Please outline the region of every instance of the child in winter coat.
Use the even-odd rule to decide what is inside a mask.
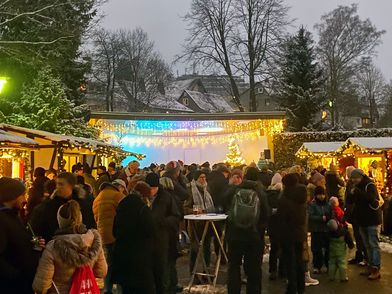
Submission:
[[[335,280],[336,273],[338,272],[341,282],[348,282],[347,272],[346,249],[346,242],[345,238],[347,234],[347,227],[346,223],[344,219],[344,212],[339,206],[339,201],[337,197],[330,197],[330,203],[332,211],[332,219],[328,222],[328,226],[331,232],[330,235],[329,263],[329,277],[331,281]]]
[[[324,187],[319,186],[314,189],[314,198],[310,204],[308,209],[309,225],[309,230],[311,233],[311,248],[313,256],[313,270],[314,274],[319,274],[324,265],[328,269],[329,251],[329,230],[327,226],[327,222],[331,219],[331,208],[326,198],[326,193]]]
[[[72,286],[74,273],[77,269],[87,265],[91,266],[93,273],[96,278],[105,278],[107,271],[107,264],[104,255],[101,238],[97,230],[87,230],[82,221],[82,217],[79,204],[75,200],[71,200],[60,207],[57,214],[57,218],[59,227],[52,241],[48,243],[40,260],[33,284],[33,288],[36,293],[43,294],[69,293]]]

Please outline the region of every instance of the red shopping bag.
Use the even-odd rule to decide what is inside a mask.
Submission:
[[[100,291],[98,285],[97,285],[95,277],[91,267],[88,265],[76,269],[74,273],[72,280],[72,284],[70,292],[70,294],[100,294]]]

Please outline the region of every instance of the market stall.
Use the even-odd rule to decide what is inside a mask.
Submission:
[[[93,168],[102,165],[107,166],[109,162],[113,161],[119,163],[127,156],[133,156],[141,160],[145,155],[124,151],[119,147],[101,141],[78,137],[56,134],[48,132],[9,125],[3,124],[0,129],[19,136],[24,136],[25,139],[31,139],[37,142],[40,151],[35,152],[31,152],[31,168],[42,167],[46,169],[53,168],[61,170],[71,171],[72,166],[77,163],[87,163]]]
[[[319,166],[323,166],[323,167],[328,169],[331,163],[338,165],[340,159],[336,151],[345,143],[343,142],[305,142],[299,149],[296,153],[296,157],[302,159],[306,160],[309,168],[313,169]]]
[[[32,139],[21,136],[16,135],[0,129],[0,177],[5,176],[15,178],[20,178],[24,180],[28,178],[28,174],[30,158],[30,150],[36,150],[38,146],[38,143]]]
[[[348,139],[339,150],[343,156],[355,156],[355,166],[361,169],[372,178],[373,178],[380,192],[383,192],[384,195],[388,195],[391,193],[392,183],[392,137],[354,137]]]

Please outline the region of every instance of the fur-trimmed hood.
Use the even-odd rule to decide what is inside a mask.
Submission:
[[[84,234],[76,234],[58,235],[47,245],[53,247],[53,253],[60,258],[61,261],[69,266],[78,267],[88,264],[97,259],[99,254],[102,247],[102,241],[98,231],[94,230],[89,230]]]

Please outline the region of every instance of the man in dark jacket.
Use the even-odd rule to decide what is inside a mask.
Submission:
[[[118,206],[113,229],[113,234],[116,239],[113,251],[112,280],[113,283],[121,285],[123,294],[132,294],[137,293],[152,294],[156,293],[153,269],[153,253],[154,227],[153,219],[151,211],[141,198],[139,194],[130,194],[121,200]]]
[[[305,263],[303,259],[304,243],[307,238],[307,208],[306,204],[307,196],[307,190],[305,186],[299,183],[299,178],[295,173],[284,176],[282,181],[284,186],[283,192],[279,202],[277,214],[280,224],[280,228],[283,253],[287,267],[288,284],[286,293],[290,294],[305,293]]]
[[[207,177],[208,187],[210,193],[217,211],[223,211],[224,201],[224,195],[228,187],[229,181],[230,172],[226,166],[222,164],[217,167],[217,169],[210,172]]]
[[[47,199],[34,209],[30,223],[37,236],[41,236],[48,242],[52,239],[58,227],[57,218],[57,212],[60,206],[72,199],[77,201],[81,208],[84,223],[88,229],[92,228],[96,228],[96,224],[94,218],[91,205],[88,200],[81,197],[78,190],[75,188],[76,182],[76,177],[73,173],[65,172],[59,175],[56,180],[56,191],[54,195]]]
[[[97,179],[95,189],[96,193],[95,197],[96,196],[98,195],[100,191],[100,187],[103,183],[110,182],[111,182],[110,177],[107,171],[105,166],[99,166],[97,169],[97,173],[98,177]]]
[[[32,233],[27,231],[18,214],[25,201],[25,188],[23,184],[17,180],[6,177],[0,178],[0,293],[33,294],[32,284],[38,263],[40,252],[33,250]]]
[[[357,216],[358,218],[358,223],[361,236],[368,254],[368,262],[369,266],[366,272],[362,274],[367,275],[369,280],[376,280],[380,278],[381,254],[379,239],[382,221],[381,208],[383,204],[383,199],[379,196],[376,185],[365,175],[363,171],[359,169],[356,169],[351,172],[351,180],[354,186],[352,189],[353,198]]]
[[[177,280],[176,263],[177,255],[177,249],[178,229],[181,216],[176,203],[169,193],[162,188],[159,183],[159,176],[155,173],[151,173],[146,176],[146,183],[150,185],[151,189],[151,195],[150,199],[152,204],[151,208],[152,212],[153,222],[155,230],[155,235],[153,247],[155,253],[154,256],[154,276],[157,289],[157,293],[163,293],[168,294],[176,292]]]
[[[242,176],[239,172],[233,172],[233,178],[231,181],[232,185],[229,190],[226,201],[231,204],[225,206],[229,207],[228,214],[233,216],[233,210],[232,206],[233,200],[240,191],[249,190],[256,192],[259,199],[259,218],[255,228],[245,229],[238,227],[229,216],[227,225],[228,257],[229,261],[228,276],[228,281],[227,286],[229,294],[239,294],[241,291],[241,272],[240,268],[242,264],[242,260],[244,260],[244,270],[248,278],[247,285],[247,293],[252,293],[257,294],[261,293],[261,266],[264,247],[264,236],[269,216],[269,208],[267,198],[260,183],[247,179],[247,173],[242,181]],[[253,169],[249,174],[258,173],[257,168],[248,168],[248,170]]]

